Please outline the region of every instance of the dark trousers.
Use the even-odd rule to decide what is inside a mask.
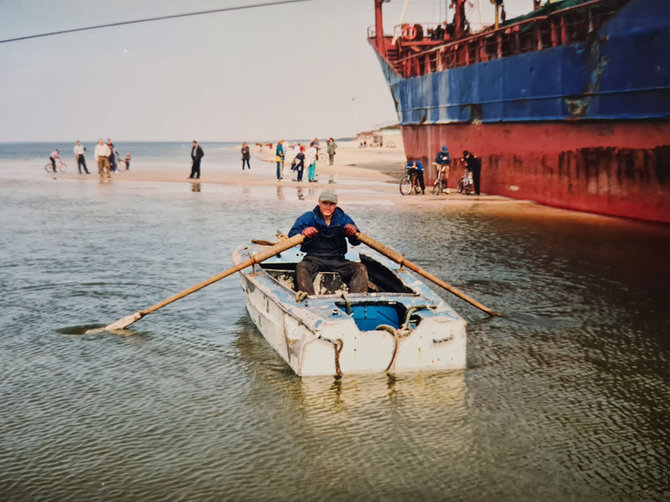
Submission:
[[[347,285],[350,293],[365,293],[368,289],[368,277],[367,270],[363,264],[347,260],[343,258],[322,258],[311,255],[307,255],[303,259],[296,267],[297,290],[306,292],[310,295],[315,295],[314,284],[314,280],[318,272],[322,271],[327,272],[338,272]]]
[[[423,171],[422,170],[418,170],[417,173],[418,180],[421,188],[422,193],[426,192],[425,191],[425,186],[424,182]]]
[[[82,172],[82,167],[86,174],[90,174],[87,168],[84,155],[80,155],[77,157],[78,169],[80,175]]]
[[[479,169],[474,169],[472,170],[473,178],[474,190],[476,195],[480,195],[480,178],[481,170]]]
[[[242,158],[242,170],[246,169],[245,168],[245,163],[249,170],[251,169],[249,160],[251,159],[246,158]]]
[[[191,172],[189,178],[192,179],[194,178],[199,179],[200,177],[200,159],[193,159],[193,162]]]
[[[299,164],[297,168],[297,180],[298,182],[302,181],[304,169],[304,164]]]

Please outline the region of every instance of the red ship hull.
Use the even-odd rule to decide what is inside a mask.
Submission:
[[[541,123],[473,124],[439,124],[403,125],[402,132],[406,157],[423,159],[424,165],[430,166],[433,160],[426,157],[424,152],[437,152],[444,144],[448,145],[453,159],[458,159],[465,148],[482,158],[481,189],[483,193],[501,195],[518,199],[529,199],[545,205],[582,211],[668,223],[670,219],[670,193],[667,189],[667,167],[670,163],[670,124],[666,122],[586,121],[564,122],[558,121]],[[449,176],[449,187],[455,187],[464,170],[457,160],[452,165]],[[427,181],[432,182],[436,173],[431,169],[426,174]]]

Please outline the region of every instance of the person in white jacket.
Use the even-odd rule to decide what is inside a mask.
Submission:
[[[111,173],[109,160],[110,152],[111,154],[109,147],[104,143],[103,139],[99,139],[98,143],[95,149],[94,153],[98,167],[98,173],[101,178],[105,176],[111,178]]]

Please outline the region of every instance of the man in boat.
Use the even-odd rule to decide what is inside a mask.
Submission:
[[[344,259],[347,251],[347,238],[351,245],[355,246],[361,243],[355,236],[358,230],[354,222],[341,208],[337,207],[338,197],[334,191],[326,189],[320,193],[318,204],[312,211],[303,214],[295,222],[288,234],[289,238],[300,233],[306,238],[301,247],[301,251],[307,254],[296,267],[296,280],[298,290],[311,295],[315,295],[314,280],[318,272],[337,272],[348,286],[350,293],[366,293],[368,286],[368,277],[366,268],[363,264]]]

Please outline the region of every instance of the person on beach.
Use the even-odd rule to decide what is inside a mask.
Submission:
[[[440,176],[440,172],[442,172],[442,176],[445,181],[445,187],[447,184],[448,178],[451,161],[449,152],[447,146],[443,146],[441,150],[437,153],[436,158],[436,162],[438,170],[437,175]],[[449,188],[447,187],[445,192],[449,193]]]
[[[301,145],[299,151],[295,158],[295,169],[297,173],[297,177],[296,181],[301,182],[302,180],[304,170],[305,152],[304,154],[305,148]]]
[[[129,153],[127,153],[124,159],[126,166],[126,170],[129,170],[130,168],[131,154]]]
[[[245,163],[249,170],[251,169],[250,164],[250,150],[247,142],[243,142],[241,149],[242,159],[242,170],[244,171],[245,167]]]
[[[58,149],[55,149],[50,155],[49,159],[52,165],[52,169],[53,173],[57,173],[56,163],[56,159],[61,160]]]
[[[109,158],[108,157],[111,172],[116,172],[117,170],[116,152],[114,146],[111,139],[109,138],[108,137],[107,145],[110,151]]]
[[[333,166],[334,162],[334,157],[336,153],[337,145],[332,137],[330,137],[327,141],[327,152],[329,160],[329,166]]]
[[[465,168],[469,170],[472,174],[475,195],[480,195],[480,186],[481,164],[481,160],[476,156],[464,149],[462,160],[464,162]]]
[[[425,194],[425,187],[423,173],[423,166],[421,160],[413,160],[406,163],[405,168],[410,170],[409,173],[415,172],[420,185],[422,195]]]
[[[284,162],[285,156],[283,146],[284,140],[282,139],[278,141],[276,148],[276,180],[283,180],[283,174]]]
[[[346,260],[345,256],[347,249],[347,238],[352,247],[361,243],[356,237],[358,229],[355,223],[342,209],[337,206],[338,198],[336,193],[331,190],[323,190],[320,195],[317,206],[311,211],[305,213],[298,218],[288,233],[289,237],[302,234],[305,238],[300,250],[307,254],[296,267],[296,283],[298,291],[311,295],[315,295],[314,280],[319,271],[338,272],[348,287],[350,293],[365,293],[368,289],[368,277],[367,270],[363,264]]]
[[[82,167],[86,174],[90,174],[87,168],[85,158],[85,150],[78,139],[74,148],[74,152],[75,158],[77,162],[78,170],[79,174],[82,174]]]
[[[94,154],[98,167],[98,171],[100,178],[104,178],[106,176],[111,179],[111,172],[109,160],[110,152],[109,146],[104,143],[103,139],[99,139],[98,143],[95,149]]]
[[[191,171],[189,179],[200,179],[200,166],[201,160],[204,155],[204,151],[198,144],[196,140],[193,140],[191,153],[192,163]]]
[[[309,145],[312,146],[315,148],[316,152],[316,157],[318,160],[318,153],[320,148],[319,144],[319,140],[316,136]]]
[[[311,143],[306,155],[308,167],[308,182],[315,182],[315,175],[316,165],[318,153],[318,149],[314,145],[314,143]]]

